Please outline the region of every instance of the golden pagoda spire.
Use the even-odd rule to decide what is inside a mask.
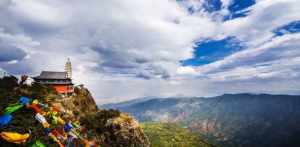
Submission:
[[[72,78],[72,67],[71,63],[70,58],[68,58],[66,64],[65,62],[65,67],[66,77],[70,79]]]

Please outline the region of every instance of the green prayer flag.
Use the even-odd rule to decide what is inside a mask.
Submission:
[[[30,147],[46,147],[40,140],[36,140],[35,143]]]
[[[4,111],[5,111],[4,114],[10,114],[18,110],[24,106],[25,105],[19,104],[17,104],[12,106],[6,107]]]

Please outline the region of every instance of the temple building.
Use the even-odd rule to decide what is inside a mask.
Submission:
[[[42,71],[40,75],[36,77],[33,77],[33,78],[36,83],[47,85],[53,87],[58,93],[63,94],[69,94],[73,92],[72,73],[72,68],[71,63],[69,57],[65,65],[65,71],[61,72],[55,71]]]

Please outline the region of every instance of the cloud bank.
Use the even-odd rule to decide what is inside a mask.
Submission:
[[[78,0],[69,1],[53,0],[29,0],[25,2],[14,0],[5,0],[0,2],[0,68],[17,75],[23,74],[36,75],[42,70],[63,70],[63,66],[67,57],[71,58],[74,70],[74,80],[78,83],[84,83],[92,92],[98,103],[122,101],[137,97],[156,96],[208,96],[226,93],[235,93],[239,92],[299,94],[300,54],[300,37],[298,21],[300,20],[299,3],[295,0],[266,0],[248,1],[243,3],[237,0],[217,0],[213,1],[197,0],[141,0],[122,1],[116,0],[104,1],[92,0],[85,2]],[[241,46],[239,50],[231,49],[233,41],[226,42],[215,51],[209,46],[201,51],[200,45],[209,41],[214,42],[233,37]],[[213,58],[211,62],[203,62],[204,59]],[[188,64],[182,64],[188,60],[193,61]],[[196,55],[197,51],[203,55]],[[207,52],[214,52],[208,55]]]

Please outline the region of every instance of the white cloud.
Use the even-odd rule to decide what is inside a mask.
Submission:
[[[300,13],[298,9],[300,5],[296,0],[289,0],[285,1],[279,0],[265,0],[263,1],[259,1],[254,5],[248,8],[251,11],[247,17],[243,17],[224,22],[222,26],[225,36],[235,36],[239,39],[246,42],[248,45],[255,46],[265,42],[269,40],[273,35],[272,31],[276,28],[289,23],[296,20],[300,20]]]
[[[26,3],[17,1],[18,0],[14,0],[12,5],[8,8],[11,13],[14,17],[19,18],[20,23],[26,23],[37,26],[37,25],[52,26],[61,26],[68,22],[67,21],[66,13],[64,9],[60,9],[60,5],[65,3],[53,2],[42,1],[30,0],[26,1]]]
[[[299,48],[300,34],[296,33],[297,34],[290,34],[279,37],[274,38],[269,42],[255,48],[249,48],[231,55],[222,60],[200,67],[196,69],[199,74],[206,75],[206,74],[214,79],[220,79],[216,77],[219,77],[224,81],[226,77],[230,77],[230,76],[237,77],[242,79],[255,78],[261,74],[266,74],[265,68],[271,71],[278,70],[289,69],[296,73],[299,72],[299,69],[295,69],[294,67],[300,64],[298,60],[297,60],[300,56]],[[221,69],[228,69],[225,72]],[[288,74],[285,78],[289,78]],[[220,71],[220,72],[216,74],[214,73]],[[212,72],[214,74],[208,74]],[[274,68],[279,66],[279,68]],[[227,80],[232,80],[231,78]],[[215,75],[222,75],[218,76]],[[257,69],[260,68],[260,70]]]

